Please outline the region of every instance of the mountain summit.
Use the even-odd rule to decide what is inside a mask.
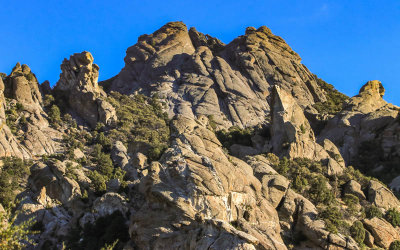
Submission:
[[[100,69],[90,52],[75,53],[62,62],[60,78],[52,90],[48,81],[40,84],[28,65],[17,64],[9,75],[0,74],[0,155],[1,159],[0,184],[0,213],[4,219],[0,233],[6,235],[6,248],[21,247],[32,249],[224,249],[332,249],[396,248],[400,243],[400,202],[397,198],[400,192],[400,108],[384,101],[384,87],[379,80],[368,81],[356,96],[349,98],[312,73],[301,63],[301,59],[282,38],[273,34],[267,27],[247,28],[245,34],[226,44],[181,22],[171,22],[149,35],[141,35],[136,44],[127,49],[124,67],[119,74],[106,81],[97,82]]]

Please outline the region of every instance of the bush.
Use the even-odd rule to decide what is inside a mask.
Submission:
[[[18,192],[18,191],[22,191],[24,183],[25,184],[30,173],[30,167],[32,163],[28,161],[25,161],[21,159],[13,157],[3,158],[3,164],[2,168],[0,172],[0,203],[6,207],[13,203]]]
[[[50,122],[55,126],[58,126],[61,122],[61,113],[59,107],[56,105],[52,105],[48,113]]]
[[[95,170],[95,171],[90,172],[88,176],[90,178],[92,187],[95,191],[99,195],[106,191],[106,181],[104,177],[99,173]]]
[[[313,106],[319,113],[326,114],[335,114],[341,111],[344,103],[349,99],[349,97],[341,93],[334,88],[333,85],[327,83],[321,79],[314,75],[315,80],[316,80],[318,85],[325,91],[327,100],[326,102],[318,102],[313,105]]]
[[[161,155],[168,146],[169,144],[170,132],[168,124],[168,118],[167,114],[163,112],[162,107],[157,97],[149,98],[143,95],[128,96],[115,92],[111,92],[107,100],[113,105],[117,112],[118,119],[118,123],[115,128],[111,129],[108,136],[113,140],[120,140],[125,144],[138,145],[142,145],[137,148],[138,152],[148,155],[149,160],[158,160]]]
[[[47,94],[47,96],[46,94],[43,100],[43,103],[44,107],[49,107],[54,104],[55,100],[55,98],[51,95]]]
[[[317,204],[322,203],[328,205],[336,200],[332,192],[328,187],[328,183],[326,179],[322,176],[318,176],[314,178],[313,177],[311,184],[310,190],[309,191],[309,195],[312,200]]]
[[[370,219],[375,217],[380,218],[384,217],[383,216],[383,215],[380,209],[373,205],[372,205],[368,207],[367,208],[365,212],[367,218]]]
[[[322,211],[319,215],[321,219],[323,219],[326,225],[326,229],[330,232],[335,234],[338,233],[338,228],[341,226],[342,222],[342,214],[338,208],[334,206],[330,205]]]
[[[362,245],[364,241],[365,237],[365,230],[362,223],[363,222],[357,221],[356,220],[350,228],[350,233],[353,239],[360,245]]]
[[[385,217],[387,221],[391,223],[394,227],[400,226],[400,212],[393,208],[390,208],[386,213]]]
[[[0,249],[24,249],[33,244],[33,241],[28,237],[36,232],[30,230],[34,224],[33,220],[29,220],[21,223],[17,225],[15,223],[16,215],[11,215],[11,212],[8,210],[4,212],[0,212]]]
[[[351,215],[355,215],[357,211],[357,206],[359,203],[359,199],[355,195],[349,194],[345,194],[345,195],[343,200],[348,208],[348,210]]]
[[[400,241],[398,240],[393,241],[390,245],[389,250],[400,250]]]
[[[128,228],[126,225],[126,220],[120,211],[117,211],[112,214],[107,216],[98,218],[93,224],[89,223],[85,225],[83,231],[75,230],[70,231],[69,240],[68,238],[67,245],[68,249],[100,249],[104,246],[111,245],[117,241],[118,241],[113,249],[122,249],[124,245],[129,239]]]
[[[253,133],[253,130],[249,128],[242,129],[237,126],[233,126],[226,130],[221,130],[216,132],[216,135],[218,139],[224,147],[228,149],[234,144],[238,144],[248,146],[252,146],[252,144],[251,137]]]

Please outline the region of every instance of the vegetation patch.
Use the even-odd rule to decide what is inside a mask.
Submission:
[[[15,200],[16,195],[20,192],[24,190],[27,180],[27,179],[30,174],[30,167],[32,166],[32,162],[23,160],[19,158],[13,157],[7,157],[2,159],[3,163],[0,173],[0,203],[5,207],[9,207]]]
[[[313,107],[321,114],[329,114],[333,115],[341,111],[343,107],[343,105],[349,98],[349,97],[341,93],[337,90],[334,87],[334,86],[326,82],[314,75],[315,79],[317,82],[318,86],[322,88],[325,91],[326,95],[327,101],[323,102],[319,102],[315,103]]]

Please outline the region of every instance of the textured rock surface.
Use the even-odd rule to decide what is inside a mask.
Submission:
[[[370,247],[386,247],[400,235],[384,218],[364,219],[362,213],[354,213],[344,196],[349,193],[358,197],[357,209],[375,205],[382,210],[393,208],[400,209],[400,203],[391,191],[378,182],[369,179],[346,165],[355,156],[362,142],[373,140],[380,148],[384,159],[398,159],[400,155],[400,120],[397,107],[386,103],[382,98],[384,90],[380,81],[370,81],[361,89],[359,94],[348,101],[343,110],[334,117],[328,115],[319,121],[320,114],[312,107],[316,102],[322,103],[332,96],[317,84],[315,78],[301,62],[300,58],[280,37],[273,35],[267,27],[247,28],[246,33],[226,45],[217,39],[186,27],[181,21],[167,24],[153,34],[140,36],[137,44],[127,50],[125,66],[117,76],[98,85],[99,69],[89,52],[74,54],[61,65],[62,72],[56,87],[52,90],[48,81],[40,85],[28,66],[18,64],[9,76],[0,75],[0,156],[15,156],[33,160],[28,183],[16,183],[28,188],[17,196],[23,200],[16,209],[21,212],[17,223],[34,216],[43,227],[40,234],[34,237],[40,249],[59,248],[77,229],[76,244],[83,244],[89,228],[96,228],[98,221],[117,217],[97,231],[111,229],[127,236],[121,243],[128,249],[360,249],[345,227],[333,224],[362,220],[367,230],[365,244]],[[157,139],[158,127],[148,127],[146,122],[150,119],[127,98],[140,102],[164,119],[161,108],[168,112],[171,138]],[[54,104],[60,105],[62,121],[49,127],[49,104],[44,105],[41,95],[55,95]],[[113,105],[122,109],[120,122],[116,118],[116,110],[106,101],[107,95],[102,89],[133,95],[112,99]],[[7,114],[21,103],[16,119],[26,119],[26,124],[13,129]],[[154,154],[139,154],[147,141],[159,146]],[[310,123],[328,123],[322,132]],[[142,132],[144,141],[131,141]],[[159,98],[145,98],[137,93]],[[96,126],[100,122],[106,126]]]
[[[54,154],[60,150],[60,145],[56,140],[61,138],[61,133],[51,128],[47,120],[47,116],[42,109],[42,97],[36,77],[27,65],[21,65],[18,63],[7,77],[5,77],[5,84],[0,78],[0,156],[14,156],[26,159],[45,154]],[[13,134],[6,123],[7,116],[4,111],[17,105],[21,105],[22,109],[19,114],[18,122],[24,116],[26,123],[24,127],[24,131],[18,131],[18,139],[15,133]],[[7,102],[5,98],[10,98]]]
[[[374,238],[374,243],[378,246],[388,249],[391,243],[395,240],[400,238],[400,236],[396,229],[392,227],[392,225],[384,220],[383,220],[376,217],[375,218],[369,219],[364,219],[363,223],[366,229],[371,233]]]
[[[366,83],[360,90],[359,95],[351,98],[342,111],[329,121],[326,127],[321,133],[320,138],[328,138],[338,146],[343,157],[346,161],[350,161],[353,157],[357,155],[358,149],[363,141],[370,141],[378,137],[383,129],[395,120],[399,113],[400,108],[388,103],[382,99],[384,93],[384,89],[380,81],[374,80]],[[382,143],[386,152],[397,144],[392,142],[398,140],[396,136],[391,136],[393,132],[393,128],[388,128],[386,134],[391,138]]]
[[[385,209],[394,208],[398,210],[400,210],[400,203],[399,201],[390,190],[383,185],[377,181],[372,180],[369,184],[368,191],[368,200],[373,203],[377,206]]]
[[[366,199],[364,192],[361,189],[361,185],[357,182],[353,180],[350,180],[350,181],[346,183],[343,190],[345,194],[351,194],[357,196],[359,199],[364,200]],[[371,196],[375,196],[372,194],[371,192]],[[375,191],[370,191],[373,192]]]
[[[47,194],[50,198],[58,200],[64,204],[68,204],[76,198],[81,196],[81,192],[79,184],[76,181],[66,177],[66,167],[62,162],[58,161],[50,161],[47,166],[42,163],[37,164],[31,168],[31,172],[30,181],[33,191],[40,191],[44,187],[46,188]]]
[[[104,100],[106,95],[98,85],[98,75],[99,67],[93,63],[94,60],[92,56],[89,52],[83,52],[72,55],[69,60],[65,59],[64,60],[61,66],[62,73],[60,74],[60,78],[56,85],[55,90],[62,93],[66,98],[71,108],[92,127],[95,127],[98,122],[102,122],[104,124],[110,124],[116,120],[116,114],[114,109],[109,103]]]
[[[277,85],[289,92],[294,93],[294,97],[299,103],[301,107],[311,106],[315,101],[325,101],[325,97],[323,91],[319,89],[312,75],[305,66],[301,64],[301,59],[280,37],[273,35],[269,29],[264,26],[258,29],[247,29],[245,35],[241,36],[225,46],[216,39],[202,34],[193,29],[188,32],[187,27],[181,22],[169,23],[150,35],[144,35],[140,37],[137,44],[127,49],[125,60],[126,65],[119,74],[112,82],[110,89],[125,93],[130,93],[137,91],[149,94],[156,93],[165,100],[171,117],[175,114],[182,114],[189,117],[196,117],[202,114],[212,116],[218,126],[227,128],[233,125],[244,126],[250,126],[263,123],[270,110],[267,100],[270,95],[271,87]]]
[[[339,152],[335,145],[328,140],[324,141],[322,146],[316,142],[316,139],[313,131],[301,108],[294,99],[291,94],[276,86],[273,91],[272,108],[271,134],[272,138],[270,143],[272,152],[280,156],[286,156],[290,158],[303,157],[318,160],[328,160],[328,174],[333,175],[338,173],[342,173],[345,166],[343,159],[341,159]],[[340,157],[334,157],[336,153]]]

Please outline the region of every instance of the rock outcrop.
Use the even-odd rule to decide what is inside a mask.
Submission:
[[[389,249],[390,244],[395,240],[400,238],[400,235],[398,231],[389,223],[382,219],[380,219],[376,217],[375,217],[371,219],[367,219],[363,220],[363,223],[365,227],[372,235],[374,239],[374,242],[377,246],[382,247],[386,249]]]
[[[74,112],[87,122],[91,127],[95,127],[99,121],[104,124],[110,124],[116,121],[116,113],[114,107],[105,100],[106,95],[102,89],[98,85],[98,75],[99,67],[93,63],[94,59],[90,53],[85,51],[81,53],[77,53],[71,56],[69,60],[65,59],[64,60],[61,66],[62,73],[60,74],[60,78],[55,87],[55,91],[58,92],[67,99],[68,103]]]
[[[212,131],[208,130],[203,118],[201,122],[179,115],[173,122],[174,138],[172,145],[165,153],[160,162],[153,162],[150,167],[149,175],[140,183],[141,190],[146,199],[145,203],[138,212],[133,215],[130,230],[131,236],[139,248],[168,249],[184,248],[188,246],[196,246],[202,248],[214,247],[218,249],[226,247],[234,249],[255,249],[259,248],[270,249],[287,249],[280,236],[281,230],[280,221],[284,220],[290,229],[302,231],[314,246],[324,247],[333,246],[350,249],[358,249],[354,242],[339,235],[334,235],[326,231],[324,223],[317,219],[317,211],[310,201],[288,189],[290,183],[282,176],[258,172],[260,181],[253,174],[253,167],[240,160],[224,153],[219,142]],[[227,241],[230,245],[219,245]],[[252,158],[254,167],[257,160]],[[296,214],[299,209],[303,211]],[[279,215],[277,211],[279,205]]]
[[[47,120],[47,115],[42,108],[42,97],[36,77],[27,65],[21,65],[18,63],[9,75],[5,77],[5,84],[0,78],[0,116],[1,122],[0,127],[0,143],[0,156],[14,156],[26,159],[45,154],[52,154],[58,152],[60,145],[55,140],[61,138],[60,132],[51,128]],[[9,126],[16,127],[13,132]]]
[[[382,184],[377,181],[371,180],[368,187],[368,200],[377,206],[386,209],[394,208],[392,209],[400,210],[400,202],[390,190]]]
[[[319,138],[326,138],[337,144],[344,159],[349,162],[357,155],[360,145],[364,142],[368,142],[374,140],[379,136],[380,132],[395,120],[399,114],[400,108],[388,103],[382,99],[385,91],[380,81],[374,80],[366,83],[360,90],[359,95],[351,98],[342,111],[337,114],[334,118],[329,121],[326,127],[321,133]],[[387,152],[393,145],[392,140],[397,137],[393,136],[389,141],[383,142],[383,148],[387,145],[391,145],[384,149]],[[388,128],[386,133],[390,135],[393,128]]]
[[[89,52],[76,53],[62,62],[60,79],[52,91],[49,81],[39,84],[28,66],[17,64],[9,76],[0,74],[0,156],[14,156],[30,160],[0,159],[0,203],[14,197],[21,201],[16,207],[18,214],[16,225],[34,217],[41,232],[31,237],[40,249],[61,249],[64,241],[68,248],[97,249],[114,243],[117,249],[356,249],[363,248],[345,225],[361,220],[366,230],[364,242],[367,246],[388,248],[392,241],[400,239],[400,233],[389,222],[388,217],[366,219],[363,210],[373,205],[383,212],[392,209],[400,210],[400,202],[388,187],[356,170],[362,165],[355,161],[365,142],[377,145],[379,160],[389,160],[396,165],[400,155],[400,121],[399,108],[383,101],[384,88],[379,81],[371,81],[362,87],[359,94],[346,102],[340,113],[337,102],[329,109],[324,104],[332,104],[332,92],[301,64],[301,59],[284,41],[265,27],[247,28],[245,34],[226,44],[193,28],[189,29],[181,21],[167,24],[152,34],[140,36],[136,45],[127,49],[124,67],[118,75],[98,85],[99,68]],[[366,164],[374,171],[376,163],[367,157]],[[53,104],[61,107],[54,120]],[[390,186],[400,189],[398,176]],[[20,177],[19,168],[27,170]]]
[[[293,95],[302,108],[311,107],[314,102],[326,100],[324,93],[318,86],[313,76],[301,62],[300,58],[280,37],[273,35],[269,29],[263,26],[258,29],[248,28],[246,34],[225,45],[214,38],[204,35],[193,29],[188,32],[187,28],[182,22],[173,22],[167,24],[152,34],[139,37],[137,44],[127,49],[125,60],[125,66],[122,70],[111,82],[110,89],[128,94],[138,91],[149,95],[153,93],[165,100],[170,117],[179,114],[194,118],[200,115],[205,115],[213,118],[219,128],[227,128],[233,125],[241,127],[246,127],[264,123],[270,109],[267,99],[270,97],[271,87],[277,85]]]
[[[303,157],[316,160],[323,160],[327,161],[329,174],[332,175],[342,173],[345,166],[335,145],[328,140],[323,141],[323,147],[317,142],[313,131],[301,108],[292,96],[292,95],[277,86],[274,88],[271,108],[272,106],[271,136],[272,138],[270,144],[272,152],[280,156],[287,156],[291,158]],[[334,156],[338,154],[338,158]]]

